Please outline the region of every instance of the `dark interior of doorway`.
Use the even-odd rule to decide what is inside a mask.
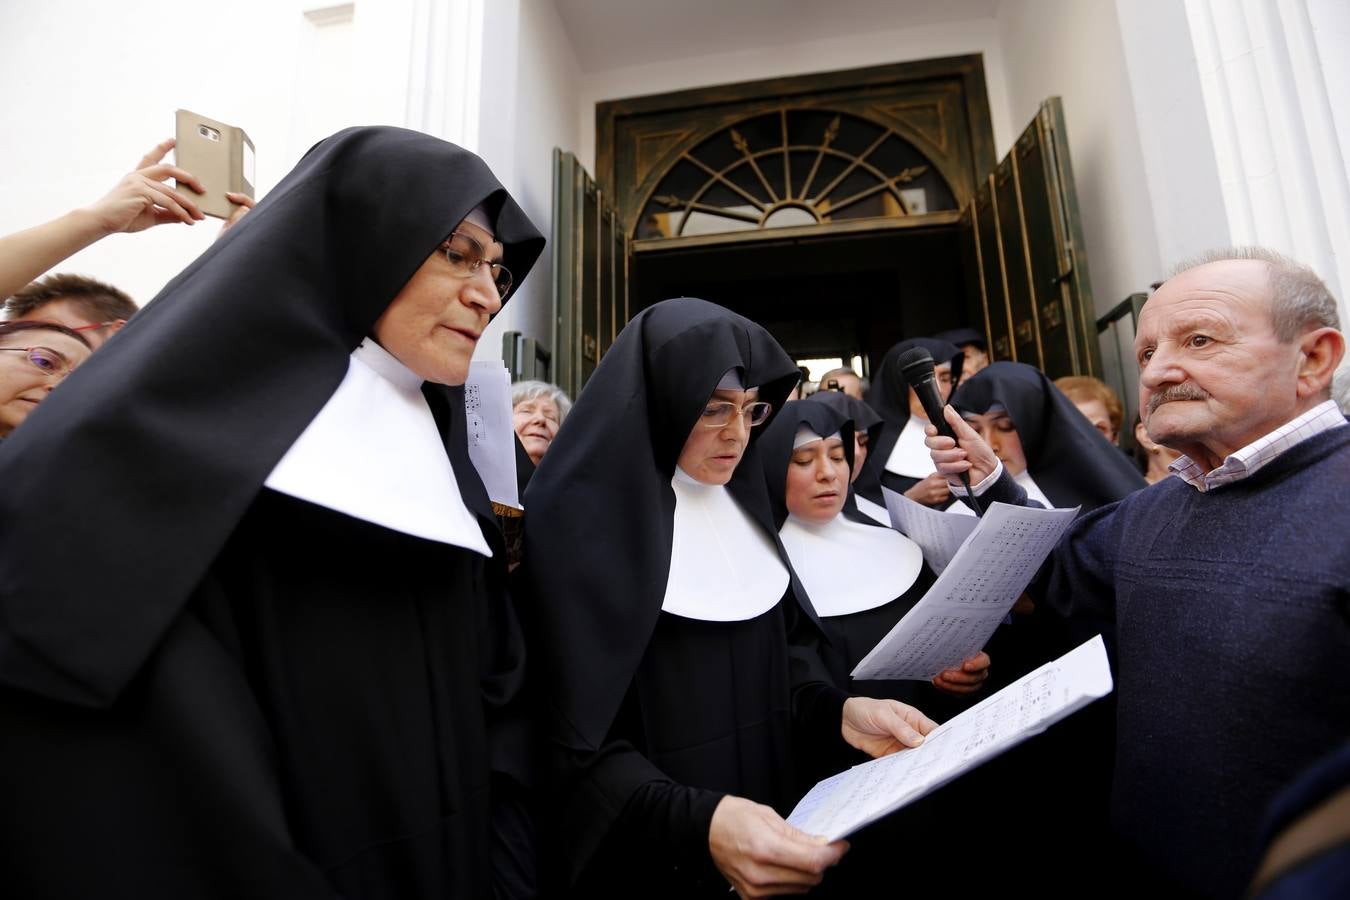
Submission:
[[[899,340],[968,325],[983,332],[985,323],[972,320],[958,226],[825,236],[789,240],[745,242],[635,254],[630,275],[631,313],[667,297],[696,296],[723,305],[765,326],[794,359],[863,356],[868,374],[875,370],[886,350]]]

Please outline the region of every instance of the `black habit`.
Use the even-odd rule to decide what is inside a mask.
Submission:
[[[792,361],[760,326],[705,301],[686,298],[661,302],[634,317],[603,358],[534,476],[527,491],[525,552],[532,658],[544,700],[553,788],[544,857],[552,857],[559,890],[575,896],[725,896],[727,887],[712,865],[707,842],[712,813],[723,795],[731,793],[774,806],[784,815],[802,790],[794,768],[794,728],[838,744],[843,695],[828,685],[816,650],[818,624],[795,579],[767,612],[740,620],[708,621],[662,610],[671,565],[676,499],[672,484],[680,451],[723,375],[732,369],[778,411],[799,375]],[[758,464],[755,431],[726,491],[782,556]]]
[[[1003,361],[992,363],[956,388],[950,403],[960,413],[984,414],[996,405],[1003,407],[1014,424],[1026,458],[1028,474],[1057,508],[1082,507],[1081,515],[1118,500],[1147,484],[1132,463],[1100,433],[1042,371],[1024,363]]]
[[[480,205],[493,217],[506,264],[521,280],[542,249],[542,238],[479,158],[439,139],[399,128],[348,129],[317,145],[250,214],[185,270],[36,412],[0,455],[0,760],[7,807],[0,833],[6,888],[18,897],[468,898],[530,891],[529,833],[511,807],[527,775],[515,702],[523,679],[523,642],[504,592],[504,554],[485,491],[468,458],[462,388],[421,388],[463,502],[493,557],[369,522],[263,487],[268,475],[339,389],[356,348],[408,279],[471,210]],[[393,453],[405,436],[380,434]]]
[[[934,705],[935,689],[926,683],[899,680],[855,682],[849,674],[856,666],[925,593],[936,577],[924,562],[912,583],[889,602],[845,614],[831,615],[816,601],[812,601],[829,642],[821,647],[821,655],[835,683],[839,688],[861,696],[897,699],[915,705],[926,713]],[[786,479],[794,448],[794,438],[799,427],[805,425],[817,434],[830,435],[838,432],[843,439],[845,454],[851,469],[853,458],[853,420],[832,403],[808,399],[790,403],[764,434],[759,451],[759,456],[773,504],[775,523],[781,531],[789,516],[786,494]],[[848,506],[839,514],[850,521],[871,528],[886,528]],[[788,554],[795,570],[800,570],[804,562]],[[910,539],[899,536],[907,544]]]

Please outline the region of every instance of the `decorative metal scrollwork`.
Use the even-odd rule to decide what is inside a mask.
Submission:
[[[825,110],[783,108],[738,121],[678,156],[659,183],[643,210],[636,238],[656,238],[816,224],[871,217],[907,216],[957,208],[954,196],[948,184],[925,157],[895,129],[856,115]]]

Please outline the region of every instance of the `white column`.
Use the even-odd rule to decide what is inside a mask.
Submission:
[[[1186,4],[1233,242],[1270,246],[1312,266],[1340,300],[1343,319],[1346,315],[1345,288],[1350,285],[1350,260],[1333,252],[1336,246],[1346,247],[1350,232],[1350,201],[1344,153],[1333,118],[1324,69],[1305,0],[1187,0]]]
[[[474,151],[478,150],[483,43],[483,0],[412,0],[412,9],[405,121],[408,127],[446,139]]]
[[[1119,0],[1116,4],[1145,174],[1157,238],[1160,267],[1151,278],[1161,278],[1177,261],[1211,248],[1233,244],[1216,162],[1215,139],[1206,115],[1206,105],[1185,8],[1171,0]],[[1122,117],[1132,112],[1127,109],[1119,111]]]

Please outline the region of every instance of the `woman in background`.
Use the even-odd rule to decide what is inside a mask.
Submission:
[[[86,337],[63,325],[34,321],[17,322],[0,322],[0,440],[8,437],[75,368],[89,357],[91,349]]]
[[[1154,484],[1172,475],[1170,464],[1182,455],[1178,452],[1153,441],[1149,435],[1138,414],[1136,414],[1133,429],[1133,434],[1135,439],[1134,458],[1147,484]]]
[[[571,408],[572,404],[566,393],[556,386],[545,382],[534,380],[525,380],[513,383],[511,396],[514,429],[532,464],[537,467]]]

